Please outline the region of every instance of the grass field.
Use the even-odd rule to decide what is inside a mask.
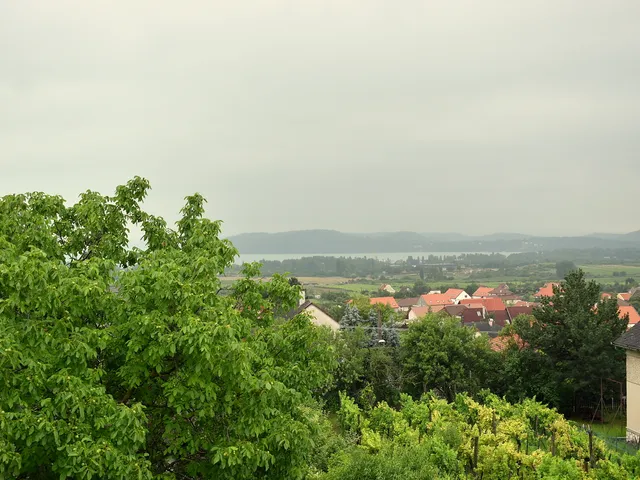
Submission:
[[[493,287],[497,286],[502,283],[533,282],[542,283],[555,280],[551,271],[545,272],[540,277],[528,276],[521,276],[474,278],[457,274],[453,280],[428,281],[427,284],[433,288],[458,286],[463,287],[472,283]],[[640,282],[640,266],[628,265],[583,265],[580,266],[590,279],[602,284],[624,283],[627,278],[632,278]],[[297,277],[303,284],[319,291],[330,291],[341,290],[354,293],[360,293],[364,291],[376,291],[381,281],[377,280],[371,283],[349,283],[349,278],[333,276],[335,277]],[[419,278],[417,274],[405,274],[398,277],[385,280],[385,282],[390,284],[397,290],[404,286],[411,287],[415,281]],[[227,285],[241,277],[230,277],[222,277],[222,282]],[[613,276],[613,272],[625,272],[622,276]]]
[[[602,284],[626,283],[625,282],[627,278],[632,278],[640,283],[640,266],[620,265],[584,265],[580,267],[586,273],[588,278],[592,279]],[[613,276],[613,272],[623,272],[624,275]]]

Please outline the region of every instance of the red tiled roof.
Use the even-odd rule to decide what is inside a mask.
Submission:
[[[520,301],[515,302],[514,307],[534,307],[539,306],[539,303],[535,302],[530,302],[522,300],[518,300]]]
[[[514,295],[510,291],[508,287],[508,285],[503,283],[504,284],[501,284],[497,287],[491,290],[490,295],[501,296]]]
[[[472,299],[476,301],[474,302],[469,302],[461,301],[460,304],[465,306],[469,308],[479,308],[484,309],[484,305],[482,301],[484,299]],[[469,299],[464,299],[467,300],[471,300]]]
[[[444,307],[444,309],[449,315],[454,316],[462,316],[464,311],[467,310],[467,306],[458,304],[456,305],[449,305]]]
[[[487,311],[503,311],[507,308],[501,298],[493,297],[488,297],[490,298],[474,299],[475,298],[461,300],[460,304],[472,305],[475,304],[481,304],[485,307]]]
[[[612,298],[612,294],[611,293],[603,292],[601,294],[601,299],[610,299]]]
[[[629,305],[627,306],[618,306],[620,319],[627,315],[629,316],[629,326],[634,325],[640,322],[640,315],[633,306]]]
[[[421,297],[427,306],[444,305],[449,305],[454,304],[447,294],[426,294],[425,295],[421,295]]]
[[[464,293],[464,290],[462,289],[449,288],[445,293],[445,295],[446,295],[453,299],[457,298],[460,294]]]
[[[481,305],[481,307],[470,307],[465,310],[462,314],[462,319],[463,323],[472,323],[484,320],[484,309]]]
[[[509,318],[511,322],[519,315],[532,315],[533,311],[533,306],[514,306],[512,307],[507,307],[507,311]]]
[[[618,296],[618,298],[624,301],[629,301],[631,297],[631,294],[629,293],[619,293]]]
[[[475,297],[484,297],[489,296],[490,292],[494,290],[494,288],[481,286],[474,292],[472,296]]]
[[[560,284],[551,282],[546,284],[542,287],[539,290],[534,296],[535,297],[543,297],[541,296],[553,297],[554,293],[553,292],[553,287],[556,286],[560,286],[558,285]]]
[[[511,343],[511,342],[515,342],[521,350],[525,345],[525,344],[522,340],[517,334],[514,333],[510,335],[500,336],[490,339],[489,342],[490,348],[495,351],[498,352],[505,350]]]
[[[382,304],[387,305],[394,309],[399,308],[395,298],[391,297],[377,297],[375,298],[370,298],[370,303],[371,305],[378,304]]]
[[[501,326],[503,327],[507,324],[507,320],[509,320],[509,318],[508,314],[506,310],[496,310],[490,312],[491,318],[492,316],[496,324]]]

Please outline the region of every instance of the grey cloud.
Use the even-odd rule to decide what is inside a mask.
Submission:
[[[485,233],[510,230],[546,234],[569,234],[596,231],[628,231],[640,228],[626,206],[636,199],[640,146],[640,42],[636,41],[640,3],[633,0],[527,2],[454,0],[390,2],[364,0],[208,2],[95,1],[1,2],[0,8],[0,192],[39,190],[61,193],[71,201],[86,188],[109,191],[135,174],[149,177],[154,189],[147,203],[151,210],[174,220],[185,195],[197,190],[209,199],[209,215],[225,220],[226,233],[330,227],[350,231],[404,230]]]

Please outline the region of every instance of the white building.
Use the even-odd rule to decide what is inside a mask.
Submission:
[[[292,316],[305,312],[309,314],[312,322],[314,325],[328,327],[334,331],[341,329],[339,323],[334,319],[323,309],[310,301],[306,301],[294,312]]]
[[[614,345],[626,349],[626,378],[627,396],[626,400],[627,412],[627,441],[632,442],[636,442],[640,441],[640,324],[636,324],[635,326],[626,332],[614,342]]]

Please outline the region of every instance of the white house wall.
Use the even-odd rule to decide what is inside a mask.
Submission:
[[[636,441],[640,440],[640,353],[628,350],[627,355],[627,441]]]
[[[314,305],[311,305],[305,310],[310,313],[312,318],[312,323],[319,326],[325,326],[330,328],[335,331],[339,329],[340,327],[339,323],[332,318]]]

